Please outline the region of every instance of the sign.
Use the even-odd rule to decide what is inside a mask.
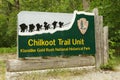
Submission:
[[[74,14],[64,13],[60,13],[42,12],[35,12],[27,11],[23,11],[18,14],[18,56],[19,58],[30,57],[49,56],[69,55],[90,54],[95,54],[95,38],[94,21],[94,15],[93,13],[83,12],[74,11]]]

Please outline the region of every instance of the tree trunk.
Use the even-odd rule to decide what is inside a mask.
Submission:
[[[15,1],[15,6],[17,10],[18,8],[18,11],[20,7],[19,0],[13,0]]]
[[[83,0],[83,10],[85,11],[89,10],[89,6],[90,0]]]

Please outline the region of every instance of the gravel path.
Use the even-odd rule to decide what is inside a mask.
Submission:
[[[41,78],[34,79],[32,78],[32,79],[31,78],[30,79],[22,79],[22,80],[120,80],[120,71],[114,72],[114,71],[95,71],[95,72],[94,71],[93,72],[89,72],[89,73],[83,75],[77,75],[77,76],[59,76],[59,77],[53,77],[51,76],[51,77],[49,76],[49,77],[41,77]],[[21,80],[21,78],[20,79],[15,79],[15,78],[14,79],[10,79],[10,80]],[[17,77],[16,77],[17,78]]]
[[[88,74],[81,76],[68,77],[70,78],[65,80],[120,80],[120,72],[107,71],[103,71],[101,72],[97,71],[97,72],[88,73]]]

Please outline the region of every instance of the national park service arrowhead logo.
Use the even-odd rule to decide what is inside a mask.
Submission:
[[[81,19],[77,20],[77,24],[79,29],[82,35],[83,33],[83,36],[86,32],[88,28],[89,22],[85,19],[87,18],[79,18]]]

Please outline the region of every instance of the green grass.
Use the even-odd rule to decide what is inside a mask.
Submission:
[[[11,53],[16,53],[17,52],[17,48],[15,47],[11,47],[13,48],[0,48],[0,54]]]
[[[58,79],[63,80],[67,78],[69,78],[66,80],[70,80],[69,77],[72,76],[84,75],[84,74],[88,73],[88,70],[64,70],[54,69],[54,70],[42,73],[35,73],[35,72],[28,74],[22,74],[16,79],[19,80],[47,80],[51,79],[49,80]]]
[[[0,60],[0,80],[5,80],[5,61]]]
[[[101,69],[106,70],[115,70],[116,66],[119,66],[120,64],[120,55],[116,56],[114,56],[110,59],[109,60],[107,64],[101,66]]]

